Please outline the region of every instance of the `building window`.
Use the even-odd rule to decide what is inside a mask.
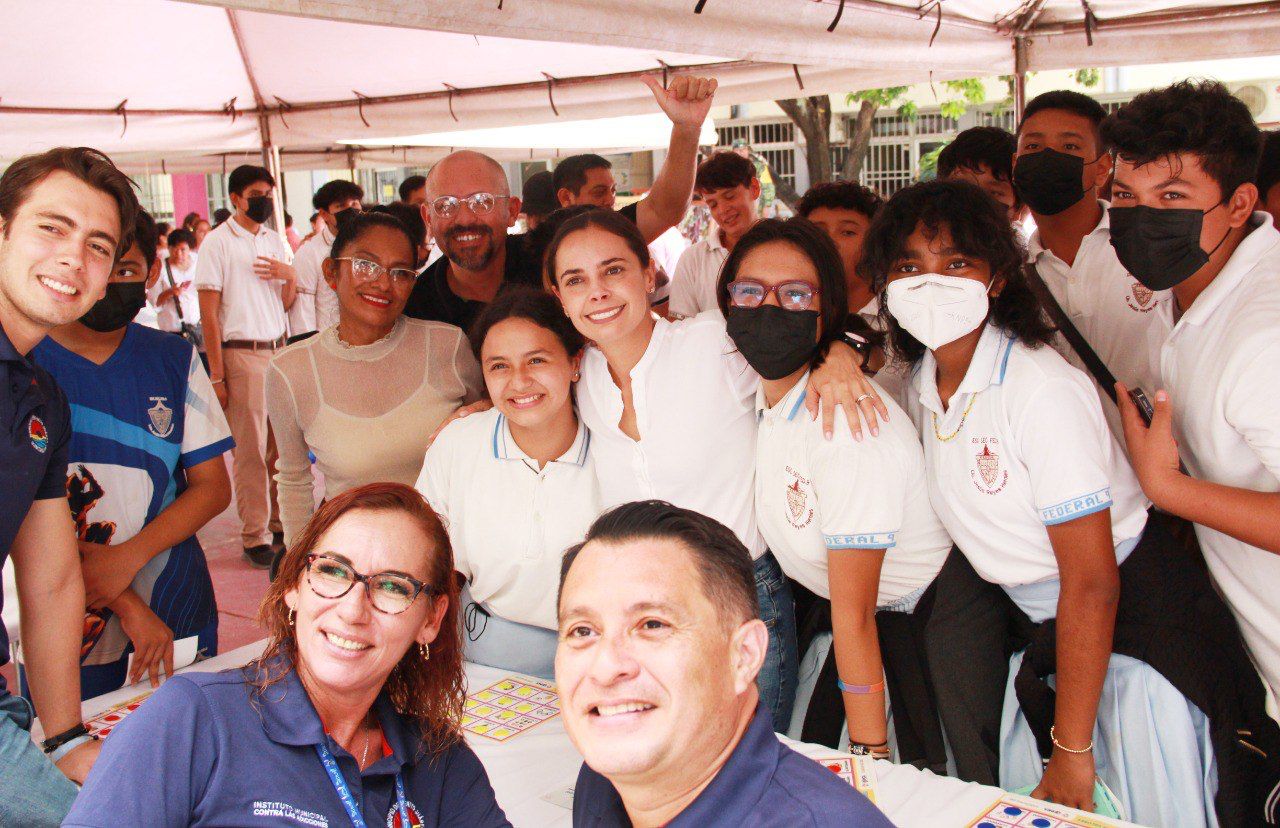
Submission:
[[[795,143],[795,126],[791,121],[759,124],[753,125],[753,144],[764,144]]]
[[[796,153],[795,148],[781,148],[779,149],[756,149],[756,152],[766,160],[778,177],[791,187],[795,187]]]
[[[133,177],[138,187],[138,200],[143,209],[147,212],[158,222],[168,222],[172,224],[174,220],[174,205],[172,180],[168,174],[148,174]]]
[[[730,125],[728,126],[721,126],[716,128],[717,138],[717,146],[721,148],[729,148],[735,140],[744,140],[750,143],[750,125]]]

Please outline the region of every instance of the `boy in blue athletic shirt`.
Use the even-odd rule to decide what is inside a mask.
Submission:
[[[70,402],[72,431],[67,468],[67,496],[80,546],[87,606],[81,652],[81,695],[90,698],[147,677],[156,685],[162,672],[173,672],[173,640],[195,635],[204,656],[217,651],[217,611],[207,564],[195,532],[229,505],[231,488],[222,455],[233,446],[228,426],[198,355],[187,341],[129,322],[145,302],[146,289],[158,276],[156,227],[151,217],[139,211],[133,245],[115,264],[104,296],[82,318],[54,329],[32,352],[33,359],[54,377]],[[132,673],[126,675],[130,651],[136,653]]]

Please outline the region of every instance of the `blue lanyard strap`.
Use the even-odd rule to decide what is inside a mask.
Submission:
[[[324,743],[315,745],[315,749],[335,789],[345,808],[354,828],[366,828],[366,824],[347,783],[341,772],[333,755]],[[397,806],[400,816],[400,825],[406,828],[410,826],[402,776],[397,772],[395,779]]]

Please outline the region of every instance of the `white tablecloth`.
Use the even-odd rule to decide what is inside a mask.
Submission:
[[[543,797],[573,786],[582,759],[568,739],[561,720],[558,716],[502,744],[474,735],[467,740],[484,765],[501,806],[516,828],[570,828],[571,811]],[[882,761],[876,762],[878,805],[896,825],[906,828],[962,828],[987,811],[1003,794],[999,789],[939,776],[915,768]],[[182,671],[213,671],[240,666],[259,655],[266,642],[256,642],[194,665]],[[131,686],[84,702],[82,714],[86,720],[111,707],[145,692],[145,686]],[[476,691],[512,673],[470,663],[466,665],[468,692]],[[821,756],[833,753],[828,747],[782,739],[805,755]],[[1097,825],[1123,827],[1129,824],[1090,815]]]

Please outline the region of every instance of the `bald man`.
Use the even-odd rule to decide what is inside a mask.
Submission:
[[[421,207],[424,222],[444,255],[422,272],[403,312],[409,317],[450,323],[466,330],[505,283],[540,285],[536,264],[526,255],[522,235],[507,235],[520,213],[520,198],[511,195],[503,167],[487,155],[463,149],[446,156],[431,169],[426,182],[426,202]]]

